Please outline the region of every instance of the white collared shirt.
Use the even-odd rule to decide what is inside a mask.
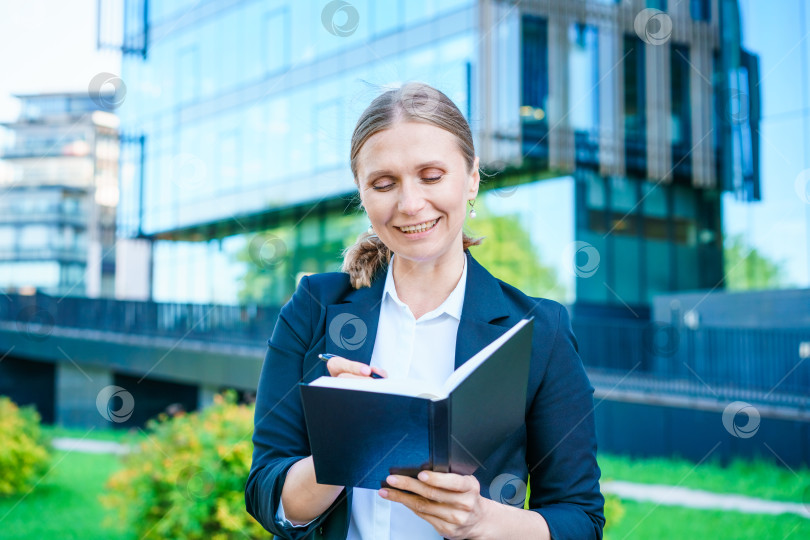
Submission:
[[[370,365],[385,369],[391,379],[406,378],[422,380],[441,385],[454,372],[456,339],[465,294],[467,270],[465,255],[462,275],[454,289],[441,305],[416,320],[407,305],[400,300],[397,294],[392,272],[394,255],[392,254],[386,277],[376,338]],[[369,540],[442,539],[431,524],[419,517],[404,505],[383,499],[376,489],[353,488],[352,509],[347,540]],[[290,522],[285,519],[282,506],[280,504],[276,519],[289,526]]]

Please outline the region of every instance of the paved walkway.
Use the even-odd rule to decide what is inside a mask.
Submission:
[[[687,488],[665,485],[642,484],[620,481],[606,481],[601,484],[602,492],[615,494],[623,499],[629,499],[642,502],[651,502],[663,505],[712,510],[735,511],[743,513],[772,514],[782,514],[791,513],[810,519],[810,504],[806,505],[795,503],[774,501],[739,495],[723,494]]]
[[[698,509],[732,511],[754,514],[795,514],[810,519],[810,502],[806,505],[797,503],[773,501],[738,495],[722,494],[687,488],[666,485],[644,484],[620,481],[606,481],[601,484],[602,492],[614,494],[623,499],[654,503],[667,506],[678,506]],[[54,438],[53,445],[56,449],[92,453],[107,453],[124,454],[130,451],[128,447],[117,442],[67,438]]]
[[[105,454],[125,454],[129,452],[129,447],[113,441],[106,441],[59,437],[52,440],[52,446],[58,450],[75,451],[84,453]]]

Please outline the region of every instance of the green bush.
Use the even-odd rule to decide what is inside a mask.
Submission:
[[[21,492],[31,487],[45,472],[50,459],[49,444],[40,427],[40,416],[34,408],[29,406],[20,408],[6,396],[0,396],[0,496],[6,496]]]
[[[113,510],[140,539],[163,539],[168,538],[225,540],[232,538],[268,538],[268,533],[245,510],[244,489],[251,462],[254,407],[237,405],[234,391],[214,397],[214,404],[199,412],[187,414],[182,413],[169,418],[164,412],[147,424],[148,437],[123,458],[123,467],[108,480],[105,493],[101,498],[104,506]]]

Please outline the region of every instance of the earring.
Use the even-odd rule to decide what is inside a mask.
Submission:
[[[475,199],[474,199],[470,201],[470,208],[469,217],[473,219],[476,218],[476,214],[477,216],[475,209],[474,210]]]

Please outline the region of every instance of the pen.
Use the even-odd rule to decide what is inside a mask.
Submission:
[[[318,357],[322,360],[326,362],[331,358],[338,355],[336,355],[329,353],[323,353],[318,355]],[[381,379],[385,378],[373,371],[371,373],[371,377],[375,379]]]

